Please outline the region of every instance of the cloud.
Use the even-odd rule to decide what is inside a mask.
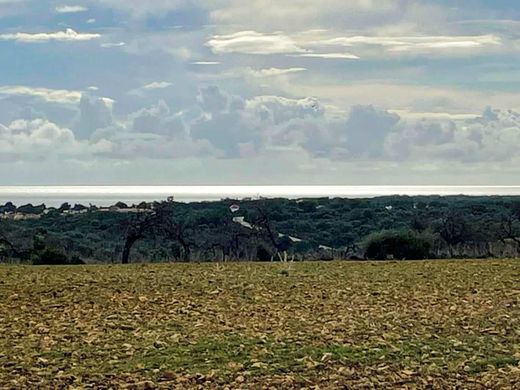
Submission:
[[[74,129],[77,139],[90,139],[97,129],[104,128],[110,126],[113,122],[112,106],[113,102],[109,99],[93,96],[89,93],[83,93],[79,102],[79,116],[75,124]]]
[[[433,51],[440,50],[463,49],[471,49],[498,46],[502,45],[502,40],[499,36],[493,35],[479,35],[477,36],[361,36],[339,37],[316,41],[311,44],[321,47],[326,46],[356,47],[369,46],[377,46],[382,47],[391,52]]]
[[[228,54],[232,53],[266,55],[273,55],[277,54],[308,58],[356,60],[368,55],[372,57],[391,54],[397,55],[411,53],[420,53],[424,54],[439,53],[458,55],[464,50],[476,52],[485,49],[495,49],[503,46],[503,41],[501,37],[496,35],[454,36],[419,35],[415,36],[366,36],[362,35],[346,36],[332,36],[325,30],[313,30],[287,35],[281,32],[268,34],[251,31],[244,31],[226,35],[215,35],[205,44],[216,54]],[[349,47],[349,51],[343,50]]]
[[[147,84],[142,87],[144,89],[150,90],[157,89],[164,89],[169,87],[173,85],[172,83],[163,81],[161,82],[154,82]]]
[[[210,157],[215,153],[209,143],[204,141],[194,141],[187,139],[166,137],[150,133],[131,133],[123,131],[114,134],[108,139],[102,138],[91,146],[97,150],[93,150],[93,154],[101,158],[128,161],[142,161],[143,159],[158,160],[174,160],[186,158],[203,157]]]
[[[216,148],[223,152],[226,158],[250,157],[260,152],[265,148],[275,139],[281,128],[293,120],[309,120],[323,115],[323,109],[318,101],[312,98],[300,99],[292,99],[276,96],[258,96],[244,101],[238,97],[228,95],[215,86],[211,86],[201,89],[199,97],[199,103],[204,113],[190,125],[190,134],[195,139],[208,141]]]
[[[0,40],[21,42],[26,43],[43,43],[51,41],[60,41],[64,42],[81,41],[88,41],[100,38],[102,36],[97,33],[79,33],[69,28],[64,31],[45,33],[21,33],[23,32],[14,33],[0,34]]]
[[[22,160],[46,160],[59,157],[65,158],[74,157],[78,157],[86,152],[86,145],[82,145],[75,140],[74,133],[69,129],[60,127],[53,123],[46,120],[38,119],[34,120],[19,120],[13,121],[9,126],[0,126],[0,154],[5,161]]]
[[[101,158],[129,160],[142,159],[175,159],[206,156],[214,156],[217,152],[207,140],[200,140],[192,139],[187,133],[181,113],[172,113],[165,101],[160,101],[156,104],[133,113],[126,118],[108,127],[98,129],[90,138],[90,143],[95,149],[94,154]]]
[[[318,99],[310,97],[299,99],[295,99],[278,96],[258,96],[243,100],[226,94],[217,87],[208,87],[201,90],[199,100],[203,113],[199,118],[190,124],[190,134],[194,139],[207,140],[216,148],[222,151],[227,158],[246,158],[272,150],[299,150],[314,157],[342,160],[363,159],[389,159],[386,153],[385,144],[389,135],[398,130],[400,119],[398,115],[370,106],[356,106],[351,109],[350,114],[342,119],[329,117],[322,103]]]
[[[103,48],[111,48],[122,47],[126,45],[126,43],[124,42],[108,42],[100,45]]]
[[[346,59],[355,60],[360,59],[360,57],[353,54],[347,53],[307,53],[303,54],[299,54],[295,56],[302,57],[314,58],[331,59]]]
[[[343,143],[348,150],[353,156],[376,157],[381,157],[384,153],[385,140],[391,132],[395,130],[395,126],[399,123],[400,117],[385,110],[378,109],[373,106],[354,106],[351,110],[350,114],[343,132],[339,141]]]
[[[407,0],[323,0],[319,1],[311,0],[295,0],[280,2],[276,4],[262,0],[250,0],[246,2],[239,0],[209,1],[210,17],[215,23],[235,26],[247,25],[262,29],[281,30],[331,26],[342,26],[349,25],[352,29],[361,26],[380,25],[401,15],[407,4]]]
[[[277,54],[287,54],[303,52],[304,50],[298,46],[291,38],[281,33],[266,34],[253,31],[244,31],[226,35],[214,35],[207,43],[213,52],[217,54],[235,53],[264,55]]]
[[[255,112],[258,117],[262,119],[263,122],[268,123],[279,124],[297,118],[303,119],[307,117],[312,117],[323,116],[325,111],[319,100],[315,98],[293,99],[277,96],[259,96],[249,99],[246,103],[246,108],[251,111]]]
[[[143,109],[131,115],[130,119],[132,123],[131,127],[133,132],[154,134],[177,138],[184,138],[185,132],[185,127],[180,115],[172,113],[168,105],[162,100],[148,108]]]
[[[190,63],[193,65],[220,65],[221,63],[222,62],[214,61],[198,61]]]
[[[156,0],[152,1],[132,0],[94,0],[99,6],[124,12],[129,15],[132,19],[139,20],[145,18],[161,16],[171,11],[174,11],[183,7],[189,6],[192,2],[191,0]]]
[[[79,103],[82,95],[82,91],[61,90],[57,89],[39,88],[24,86],[2,86],[0,89],[0,96],[23,96],[39,98],[51,103],[75,104]]]
[[[449,161],[472,165],[487,162],[512,162],[518,155],[517,147],[520,143],[520,113],[513,110],[495,110],[488,108],[478,117],[459,121],[443,120],[422,120],[413,122],[407,121],[400,124],[400,131],[394,133],[388,138],[386,147],[390,158],[412,161],[432,161],[438,163],[444,161]]]
[[[202,87],[199,92],[198,101],[202,109],[206,112],[212,114],[220,112],[227,110],[228,106],[229,98],[226,94],[222,93],[218,87],[214,86]]]
[[[294,68],[270,68],[255,70],[257,69],[247,68],[245,71],[246,75],[258,78],[275,77],[304,72],[308,69],[301,67],[296,67]]]
[[[75,5],[61,5],[63,6],[58,6],[55,8],[56,12],[61,13],[79,13],[88,11],[88,8],[83,6]]]

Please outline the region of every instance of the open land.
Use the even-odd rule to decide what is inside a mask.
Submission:
[[[520,381],[520,260],[490,261],[357,262],[303,263],[250,263],[70,266],[56,267],[0,266],[0,388],[120,388],[141,389],[164,388],[391,388],[514,388]]]

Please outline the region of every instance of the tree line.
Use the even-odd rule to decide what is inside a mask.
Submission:
[[[42,213],[39,219],[20,220],[0,219],[0,262],[26,262],[38,264],[55,263],[197,261],[260,261],[358,259],[390,259],[514,257],[520,254],[520,197],[409,197],[395,196],[369,199],[299,199],[223,200],[219,202],[179,203],[170,201],[136,204],[137,213],[121,213],[116,210],[130,206],[121,203],[106,213],[93,206],[66,205],[44,214],[45,206],[23,205],[22,209]],[[0,207],[0,214],[6,210],[21,209],[10,203]],[[240,211],[233,213],[229,207],[233,204],[240,204]],[[77,210],[76,214],[64,214],[65,210]]]

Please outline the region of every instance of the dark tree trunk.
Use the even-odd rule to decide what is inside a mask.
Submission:
[[[7,238],[0,234],[0,245],[6,246],[10,252],[12,254],[10,255],[19,256],[20,254],[20,253],[13,243],[8,240]]]
[[[128,236],[126,239],[124,247],[122,254],[122,264],[129,264],[130,253],[133,246],[139,238],[138,236]]]
[[[181,237],[179,237],[178,240],[181,245],[183,248],[183,261],[188,262],[190,261],[191,253],[190,247],[188,243]]]

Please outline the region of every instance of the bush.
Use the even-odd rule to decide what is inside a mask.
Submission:
[[[37,255],[33,262],[34,265],[64,265],[69,264],[68,258],[63,252],[53,249],[47,249]]]
[[[412,231],[383,231],[369,236],[365,241],[364,245],[366,258],[376,260],[385,260],[391,258],[402,260],[406,259],[413,260],[425,259],[429,257],[431,246],[431,241],[427,236],[416,233]]]
[[[257,260],[262,262],[266,262],[271,261],[272,257],[271,253],[264,247],[263,246],[259,246],[257,249]]]

